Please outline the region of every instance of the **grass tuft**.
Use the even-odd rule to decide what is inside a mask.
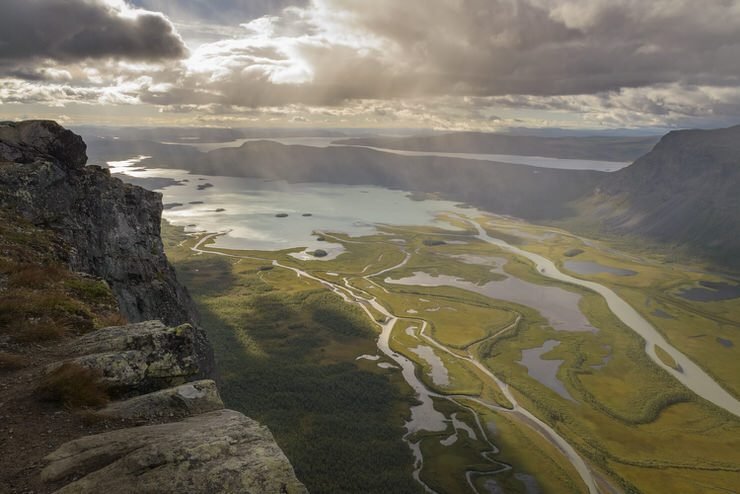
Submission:
[[[6,274],[8,275],[8,287],[13,288],[24,288],[39,289],[48,287],[64,279],[69,273],[62,268],[54,265],[48,266],[43,266],[31,264],[20,264],[11,267]]]
[[[70,329],[70,324],[66,322],[50,319],[44,319],[36,321],[22,321],[15,326],[15,333],[14,337],[15,341],[22,343],[35,343],[58,340],[66,336]]]
[[[101,381],[100,373],[75,363],[68,362],[63,364],[45,377],[37,389],[38,396],[41,400],[72,408],[95,407],[105,405],[109,399],[106,386]]]
[[[83,300],[94,303],[114,303],[115,300],[107,284],[101,280],[85,278],[74,278],[66,281],[65,286],[76,296]]]

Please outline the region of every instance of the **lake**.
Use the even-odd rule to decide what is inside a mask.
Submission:
[[[500,266],[491,270],[507,277],[501,280],[496,280],[483,284],[478,284],[445,274],[433,275],[421,271],[415,272],[411,275],[400,279],[386,278],[385,283],[410,286],[440,287],[445,286],[454,287],[483,295],[495,299],[503,300],[531,307],[537,310],[556,331],[573,331],[594,332],[598,330],[592,326],[579,307],[581,295],[556,286],[542,285],[529,282],[510,275],[499,267],[504,264],[505,260],[493,257],[492,261]],[[485,265],[479,261],[473,264]]]
[[[600,263],[592,261],[580,261],[566,260],[564,263],[565,268],[574,272],[585,275],[592,274],[603,274],[601,273],[612,274],[618,276],[633,276],[637,274],[637,272],[632,270],[617,268],[600,264]]]
[[[518,363],[526,367],[528,374],[542,384],[546,386],[568,400],[574,401],[572,397],[562,382],[557,376],[557,372],[561,365],[565,361],[558,359],[543,359],[542,356],[559,345],[561,342],[554,340],[547,340],[539,347],[522,350],[522,358]]]
[[[249,178],[196,175],[183,170],[143,168],[146,157],[138,157],[127,160],[109,162],[110,172],[125,174],[136,180],[156,179],[165,185],[157,190],[163,194],[163,203],[169,206],[163,211],[163,217],[172,224],[184,227],[189,231],[226,232],[214,239],[216,248],[270,251],[301,247],[307,252],[319,249],[327,251],[328,255],[320,260],[329,260],[342,253],[343,248],[340,244],[317,240],[313,233],[318,231],[339,232],[354,236],[377,233],[376,224],[440,226],[449,229],[455,229],[450,224],[438,222],[436,215],[443,211],[472,212],[476,210],[460,208],[456,202],[440,200],[415,201],[410,199],[407,192],[379,187],[308,183],[293,184],[288,182]],[[307,254],[303,259],[319,259]]]
[[[678,292],[678,295],[685,299],[693,301],[706,302],[722,301],[740,298],[740,284],[733,284],[722,282],[717,282],[701,281],[698,286],[686,288]]]

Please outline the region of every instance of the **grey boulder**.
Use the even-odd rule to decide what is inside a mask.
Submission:
[[[141,393],[178,385],[196,379],[201,373],[196,352],[198,334],[196,330],[189,324],[172,327],[166,326],[159,321],[146,322],[105,328],[90,333],[76,340],[69,349],[70,353],[78,356],[68,361],[99,372],[103,381],[116,394]]]

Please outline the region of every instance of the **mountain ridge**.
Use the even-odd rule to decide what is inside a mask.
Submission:
[[[458,132],[429,136],[386,138],[359,138],[336,140],[334,144],[364,146],[411,151],[476,153],[481,154],[502,154],[549,157],[555,158],[612,161],[631,161],[648,151],[658,138],[654,136],[636,137],[594,136],[559,136],[555,137],[499,134],[476,132]]]
[[[591,195],[581,200],[578,208],[587,220],[593,223],[600,223],[603,231],[610,234],[629,234],[646,237],[664,243],[687,247],[691,252],[705,255],[722,264],[739,267],[740,247],[740,125],[723,129],[673,131],[665,135],[652,150],[627,167],[612,174],[597,187]]]

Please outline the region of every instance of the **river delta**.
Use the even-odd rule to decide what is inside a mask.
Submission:
[[[404,441],[413,458],[410,474],[419,489],[428,492],[666,492],[703,492],[705,486],[731,490],[737,481],[739,424],[737,332],[740,317],[737,299],[691,300],[681,294],[731,283],[695,266],[668,266],[553,227],[533,225],[439,200],[412,201],[404,191],[319,184],[293,184],[207,176],[184,177],[184,172],[147,170],[143,172],[181,182],[163,189],[166,203],[183,204],[163,212],[178,233],[168,249],[178,268],[194,279],[199,275],[189,266],[216,257],[230,273],[222,298],[257,280],[276,294],[311,289],[333,293],[340,303],[357,308],[375,330],[374,351],[365,346],[352,354],[348,347],[331,354],[400,385],[413,399],[401,408]],[[197,301],[227,311],[212,295],[197,293]],[[319,259],[307,254],[320,247],[330,254]],[[256,344],[247,333],[241,343],[253,351]],[[214,186],[200,191],[194,185],[206,181]],[[118,164],[119,171],[138,162]]]

